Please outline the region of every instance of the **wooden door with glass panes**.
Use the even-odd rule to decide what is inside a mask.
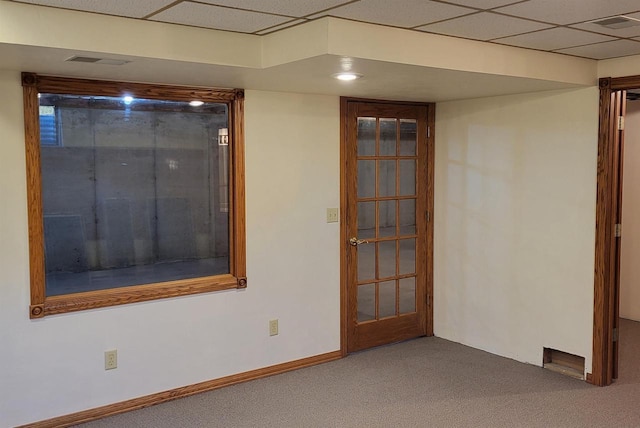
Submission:
[[[351,352],[380,345],[432,334],[432,241],[433,231],[430,219],[433,203],[433,132],[434,104],[406,104],[342,99],[343,151],[343,207],[345,211],[343,229],[344,249],[343,282],[346,287],[346,329],[346,351]]]

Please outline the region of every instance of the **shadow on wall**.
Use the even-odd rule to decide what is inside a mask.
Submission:
[[[449,142],[447,149],[446,181],[444,187],[447,196],[444,235],[444,239],[452,244],[447,247],[446,257],[445,282],[458,285],[456,292],[462,305],[489,315],[488,317],[473,317],[468,310],[450,314],[449,321],[461,325],[473,325],[482,331],[496,331],[495,323],[500,323],[503,311],[510,311],[511,300],[512,286],[515,281],[514,271],[502,267],[515,264],[516,241],[512,238],[517,234],[518,215],[514,191],[520,178],[515,169],[521,155],[519,146],[515,143],[513,130],[506,128],[496,128],[473,125],[466,129],[462,128]],[[463,339],[472,343],[474,337],[468,336]],[[500,329],[509,327],[504,325]]]

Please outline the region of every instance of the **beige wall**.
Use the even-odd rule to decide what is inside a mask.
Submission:
[[[339,206],[339,98],[246,90],[246,164],[248,289],[162,300],[29,320],[29,299],[26,195],[20,75],[16,72],[0,71],[0,178],[3,202],[0,206],[0,344],[0,426],[14,426],[339,349],[339,225],[326,223],[325,208]],[[539,366],[544,345],[584,356],[590,368],[593,295],[593,262],[598,96],[596,88],[441,103],[436,112],[435,335]],[[103,351],[114,348],[120,353],[118,370],[104,372]],[[268,337],[268,319],[280,319],[280,335]]]
[[[633,56],[629,56],[598,61],[597,66],[598,78],[610,77],[621,77],[635,75],[640,75],[640,55],[635,55]]]
[[[339,103],[337,97],[246,91],[247,290],[205,294],[94,310],[30,320],[28,316],[29,297],[26,192],[20,73],[0,71],[0,181],[2,188],[0,210],[0,412],[0,427],[14,426],[103,405],[339,349],[339,224],[326,224],[326,207],[339,207]],[[103,365],[103,351],[118,348],[119,368],[105,373]],[[269,338],[268,320],[279,318],[280,335]]]
[[[0,1],[0,81],[0,182],[2,186],[0,217],[0,426],[14,426],[339,349],[339,225],[325,223],[325,208],[339,206],[339,97],[246,90],[247,290],[222,292],[149,302],[30,320],[26,195],[22,100],[19,70],[112,79],[268,89],[370,96],[393,83],[393,98],[439,94],[449,97],[488,85],[492,91],[508,88],[537,88],[538,79],[582,85],[596,84],[596,61],[326,18],[264,37],[162,24]],[[436,116],[435,331],[439,336],[539,366],[545,346],[585,356],[588,370],[591,363],[598,90],[594,88],[438,103]],[[337,86],[327,71],[343,55],[359,58],[372,72],[355,87]],[[78,51],[135,60],[124,68],[93,68],[63,61]],[[635,74],[640,56],[597,63],[602,75]],[[103,351],[114,348],[119,350],[119,369],[104,372]],[[268,319],[280,319],[280,336],[268,337]],[[401,85],[391,64],[404,64]],[[313,57],[319,62],[294,62]]]
[[[521,361],[541,365],[544,346],[586,357],[587,371],[591,366],[597,138],[598,116],[598,91],[594,88],[585,89],[520,95],[442,103],[437,105],[436,117],[435,274],[435,332],[438,336]]]
[[[621,243],[620,291],[620,317],[640,321],[640,265],[638,261],[640,257],[640,101],[628,101],[625,122],[625,140],[623,174],[623,196],[622,217],[623,231]]]

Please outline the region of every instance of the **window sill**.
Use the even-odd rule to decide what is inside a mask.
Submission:
[[[85,310],[153,300],[232,289],[239,289],[246,288],[246,278],[242,277],[238,278],[232,275],[231,274],[150,284],[116,288],[112,289],[86,292],[47,297],[42,305],[30,305],[30,318],[41,318],[45,316]]]

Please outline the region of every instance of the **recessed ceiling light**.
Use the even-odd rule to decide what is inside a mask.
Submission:
[[[189,105],[193,107],[198,107],[203,105],[205,103],[202,101],[198,100],[194,100],[189,102]]]
[[[334,74],[333,77],[339,80],[344,81],[352,81],[360,78],[363,77],[362,75],[357,73],[351,72],[342,72],[340,73]]]

